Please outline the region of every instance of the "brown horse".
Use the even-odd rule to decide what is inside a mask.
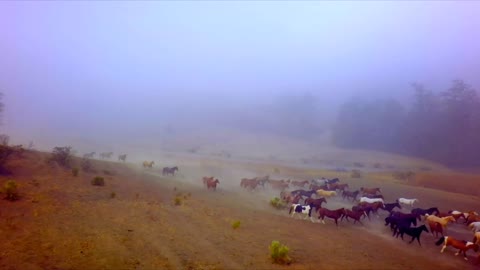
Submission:
[[[344,190],[342,194],[342,198],[345,199],[345,198],[349,199],[347,198],[352,198],[352,201],[355,201],[356,199],[356,198],[360,192],[359,190],[353,191],[355,192],[349,191]]]
[[[364,208],[370,208],[370,211],[374,213],[378,216],[379,216],[378,211],[379,208],[380,210],[383,206],[383,203],[381,202],[376,202],[370,203],[366,202],[362,202],[357,205],[360,206]]]
[[[270,184],[273,189],[282,190],[288,189],[289,185],[288,183],[273,183],[271,182]]]
[[[295,180],[291,181],[291,184],[294,186],[300,187],[304,187],[305,185],[309,183],[310,182],[306,180],[302,181],[298,180]]]
[[[336,189],[344,191],[346,188],[350,188],[349,187],[348,183],[332,183],[334,184],[330,184],[329,187],[331,189],[338,190]]]
[[[241,182],[240,186],[246,189],[253,190],[256,188],[259,182],[258,181],[256,178],[252,179],[243,178],[241,181]]]
[[[361,187],[360,190],[363,194],[369,194],[374,195],[378,193],[376,192],[381,193],[380,188],[376,187],[378,188],[367,188]]]
[[[218,183],[219,185],[219,180],[217,179],[214,180],[210,179],[208,180],[207,181],[207,189],[214,189],[212,190],[216,191],[216,187]]]
[[[311,198],[307,198],[306,200],[305,198],[304,204],[309,205],[311,205],[312,209],[314,206],[317,210],[321,208],[322,204],[323,203],[327,203],[326,199],[324,198],[315,199]]]
[[[325,217],[327,217],[335,220],[335,223],[338,228],[338,219],[340,219],[345,213],[345,208],[335,209],[337,210],[331,210],[324,208],[320,208],[316,211],[318,211],[319,215],[318,219],[321,219],[322,223],[325,224],[325,220],[324,222]]]
[[[430,231],[434,237],[434,238],[438,238],[438,235],[440,232],[441,236],[444,236],[443,231],[443,227],[440,223],[433,221],[427,221],[428,226],[429,224]],[[435,236],[434,234],[435,232]]]
[[[152,168],[154,164],[154,161],[149,161],[151,162],[145,161],[143,163],[143,167],[145,167]]]
[[[214,179],[213,175],[212,177],[203,177],[202,180],[205,187],[210,179],[212,182]]]
[[[438,246],[442,244],[443,243],[444,244],[440,252],[443,253],[447,246],[451,246],[454,248],[458,249],[457,253],[455,253],[456,257],[458,254],[463,253],[464,257],[465,260],[469,260],[468,259],[465,252],[471,249],[477,252],[480,246],[474,243],[460,240],[458,240],[450,236],[442,236],[435,244]]]
[[[348,218],[352,218],[354,220],[354,224],[357,222],[359,222],[362,226],[363,224],[360,220],[361,217],[363,216],[367,217],[367,213],[364,211],[354,211],[347,209],[346,208],[345,213],[342,217],[341,220],[343,220],[343,218],[346,218],[347,221],[349,221]]]
[[[311,184],[309,187],[310,190],[316,190],[320,189],[327,190],[328,188],[329,187],[325,184],[323,185],[319,185]]]

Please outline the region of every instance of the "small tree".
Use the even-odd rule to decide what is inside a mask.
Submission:
[[[8,172],[5,167],[6,162],[15,151],[14,149],[5,145],[0,145],[0,174],[3,173],[8,173]]]
[[[63,147],[54,147],[51,158],[51,160],[56,162],[60,165],[64,167],[69,167],[70,165],[71,158],[72,154],[72,147],[70,146],[65,146]]]
[[[11,180],[10,180],[6,182],[4,186],[4,191],[6,194],[6,199],[12,201],[14,201],[18,199],[17,185],[15,181]]]
[[[269,247],[270,252],[270,256],[272,260],[274,263],[283,264],[290,264],[292,260],[291,259],[288,255],[289,249],[288,247],[282,244],[278,241],[272,241]]]

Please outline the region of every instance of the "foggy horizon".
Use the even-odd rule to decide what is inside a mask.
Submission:
[[[475,74],[480,68],[480,37],[479,2],[109,2],[4,2],[0,3],[0,57],[3,63],[0,67],[0,91],[4,93],[3,132],[12,136],[31,137],[34,142],[40,137],[73,137],[103,141],[127,140],[132,136],[144,136],[150,139],[162,135],[169,126],[187,132],[194,130],[206,131],[221,127],[235,128],[238,121],[252,128],[282,119],[273,108],[280,102],[309,93],[317,99],[317,123],[327,130],[331,127],[341,105],[355,96],[370,99],[396,99],[403,103],[413,99],[410,83],[417,82],[436,92],[447,90],[453,79],[462,79],[477,90],[480,85],[480,77]]]

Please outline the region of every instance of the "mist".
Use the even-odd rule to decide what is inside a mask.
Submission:
[[[89,145],[103,145],[109,149],[125,145],[148,147],[153,143],[168,144],[168,138],[208,136],[213,140],[225,131],[226,137],[251,135],[254,141],[266,134],[329,144],[333,140],[329,137],[342,105],[353,97],[372,99],[395,99],[404,105],[415,96],[409,83],[421,82],[434,91],[443,91],[451,85],[452,80],[461,78],[474,87],[480,87],[480,31],[480,2],[258,2],[115,2],[109,1],[87,2],[44,2],[0,2],[0,88],[5,106],[2,130],[20,143],[36,142],[39,147],[66,144],[73,144],[86,152]]]

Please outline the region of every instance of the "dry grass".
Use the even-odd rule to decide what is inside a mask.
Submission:
[[[469,174],[461,173],[443,173],[428,172],[416,173],[418,174],[405,183],[412,185],[447,191],[458,193],[468,194],[469,195],[480,196],[480,189],[478,188],[480,183],[480,175]]]

